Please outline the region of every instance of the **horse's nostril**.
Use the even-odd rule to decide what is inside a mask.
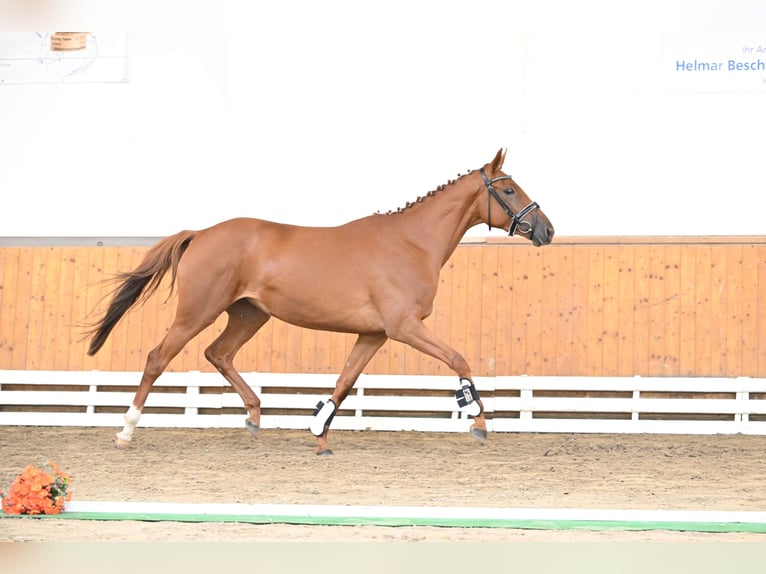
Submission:
[[[552,226],[548,226],[546,229],[547,237],[549,240],[553,238],[554,234],[554,229]]]

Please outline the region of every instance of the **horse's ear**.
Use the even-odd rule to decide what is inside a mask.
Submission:
[[[492,161],[490,165],[492,172],[499,171],[502,167],[505,159],[506,151],[501,148],[498,151],[495,157]]]

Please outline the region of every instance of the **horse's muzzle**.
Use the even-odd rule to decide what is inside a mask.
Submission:
[[[533,244],[537,247],[550,244],[553,238],[555,232],[553,226],[549,224],[537,225],[534,229],[531,237]]]

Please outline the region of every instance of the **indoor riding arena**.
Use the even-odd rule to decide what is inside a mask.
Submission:
[[[766,230],[763,223],[766,66],[766,5],[756,0],[662,1],[477,0],[471,3],[356,3],[348,1],[261,3],[168,0],[127,5],[114,15],[71,12],[73,26],[135,32],[0,32],[0,572],[131,572],[151,567],[145,553],[162,553],[161,571],[242,571],[460,572],[508,564],[515,571],[605,571],[733,571],[766,540]],[[0,19],[24,30],[49,25],[43,15],[10,0],[0,3]],[[104,554],[98,566],[78,566],[80,558]],[[17,555],[36,558],[35,564],[5,562]],[[681,563],[662,553],[683,546]],[[242,552],[239,564],[220,561]]]
[[[454,400],[454,379],[445,366],[399,343],[388,342],[373,359],[333,421],[335,455],[316,457],[308,423],[315,403],[330,393],[354,338],[270,322],[238,355],[240,369],[263,398],[263,428],[254,439],[245,429],[242,401],[205,360],[203,351],[222,328],[222,320],[196,338],[156,384],[130,449],[114,449],[113,441],[138,380],[149,341],[158,341],[172,318],[173,300],[160,293],[126,318],[102,352],[90,359],[75,325],[104,295],[102,280],[138,265],[146,246],[3,246],[2,251],[2,472],[7,481],[31,461],[53,459],[72,475],[72,501],[190,503],[201,506],[169,527],[148,513],[135,520],[102,520],[87,511],[74,532],[66,520],[3,519],[4,537],[15,540],[282,540],[446,541],[571,540],[752,540],[762,536],[761,509],[765,418],[763,374],[766,360],[761,324],[766,318],[759,287],[766,275],[766,241],[762,238],[613,238],[562,238],[539,250],[515,238],[462,243],[444,269],[429,327],[465,351],[487,411],[489,436],[483,444],[473,440]],[[541,519],[536,512],[495,520],[482,514],[441,521],[406,515],[412,507],[555,510]],[[270,505],[266,516],[204,520],[205,504]],[[322,505],[327,518],[296,517],[273,521],[284,505]],[[361,506],[357,517],[344,520],[335,507]],[[400,506],[398,521],[378,512]]]

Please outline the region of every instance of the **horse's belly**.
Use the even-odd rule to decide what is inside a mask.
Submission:
[[[369,303],[356,303],[350,298],[325,298],[318,295],[313,297],[288,298],[276,296],[272,297],[257,297],[251,298],[251,302],[269,314],[285,322],[302,327],[311,329],[355,333],[368,333],[381,332],[385,330],[382,318],[375,308]]]

